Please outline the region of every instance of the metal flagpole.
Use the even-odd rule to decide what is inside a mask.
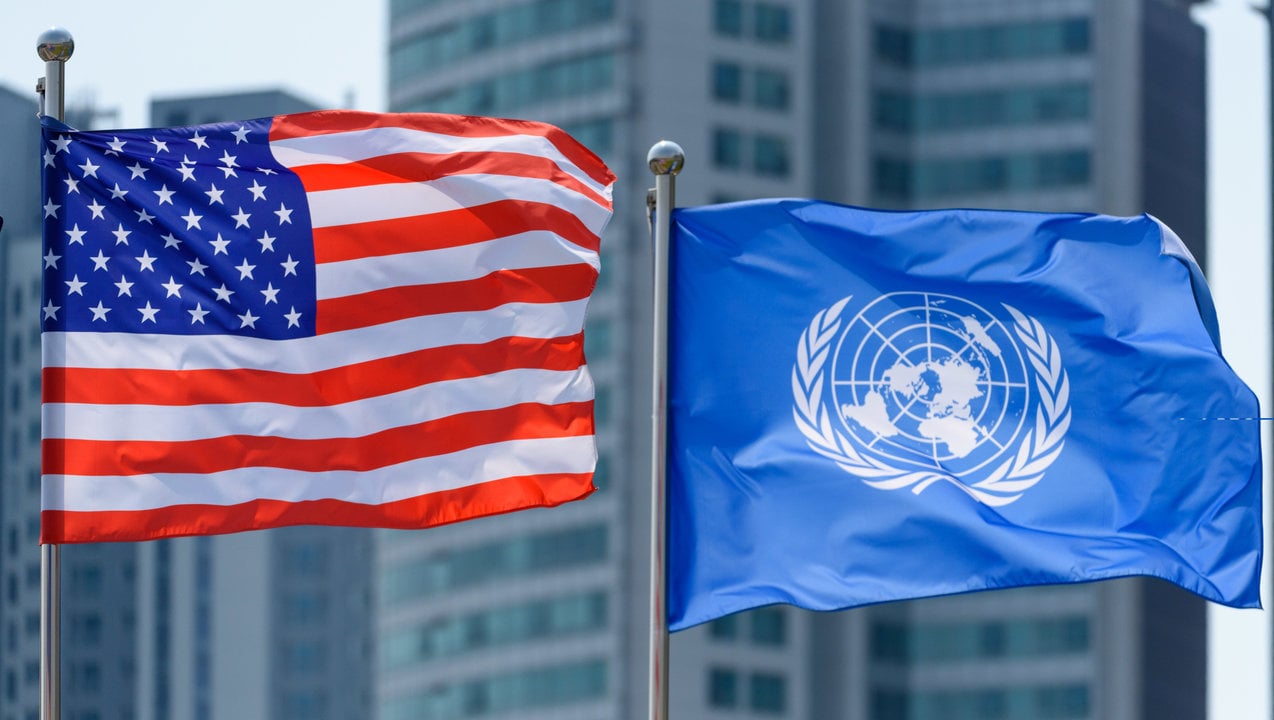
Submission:
[[[40,720],[60,720],[60,554],[58,545],[41,544],[41,589]],[[45,63],[45,76],[37,82],[37,92],[40,96],[41,113],[60,121],[64,120],[64,75],[65,63],[73,54],[74,42],[70,33],[63,28],[53,27],[41,34],[37,42],[37,53]]]
[[[668,720],[668,655],[669,639],[666,603],[666,533],[665,510],[667,333],[670,233],[670,215],[675,202],[675,177],[684,166],[684,150],[672,141],[660,141],[649,149],[647,160],[657,185],[648,195],[648,205],[652,210],[654,268],[653,289],[651,486],[650,491],[650,580],[649,587],[650,633],[648,663],[649,720]]]

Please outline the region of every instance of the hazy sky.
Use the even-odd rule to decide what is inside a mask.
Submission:
[[[132,127],[146,124],[149,99],[249,89],[284,88],[323,106],[381,110],[384,104],[385,1],[340,3],[290,0],[225,0],[209,5],[140,0],[118,3],[83,0],[47,2],[7,0],[0,9],[0,83],[19,92],[31,92],[44,67],[34,52],[37,35],[52,24],[68,28],[78,44],[67,70],[68,105],[95,104],[99,109],[117,113],[109,124]],[[1260,393],[1265,416],[1270,414],[1270,253],[1265,23],[1244,0],[1217,0],[1197,14],[1210,31],[1210,279],[1217,302],[1227,357],[1241,376]],[[1269,611],[1235,611],[1215,606],[1210,610],[1209,715],[1214,720],[1270,720],[1271,644]],[[1265,587],[1271,586],[1267,561]]]

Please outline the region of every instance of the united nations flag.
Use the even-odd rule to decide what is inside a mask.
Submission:
[[[889,213],[801,200],[772,200],[679,210],[674,214],[669,340],[669,627],[679,629],[751,607],[781,602],[819,610],[993,588],[1147,575],[1166,579],[1212,600],[1240,607],[1257,607],[1261,549],[1259,432],[1255,397],[1223,361],[1207,284],[1180,240],[1156,219],[982,211]]]

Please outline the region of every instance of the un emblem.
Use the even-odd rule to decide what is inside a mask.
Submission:
[[[1038,482],[1062,450],[1070,421],[1068,380],[1056,343],[1038,321],[1005,304],[1001,317],[976,304],[954,296],[919,292],[898,292],[876,298],[847,320],[842,317],[851,297],[817,313],[801,336],[792,377],[795,422],[811,448],[873,487],[888,490],[909,488],[917,495],[937,481],[949,482],[988,506],[1009,504]]]

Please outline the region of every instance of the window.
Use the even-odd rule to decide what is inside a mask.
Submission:
[[[781,71],[762,69],[757,69],[754,75],[754,101],[757,106],[768,109],[781,110],[787,109],[789,102],[789,88],[787,75]]]
[[[750,706],[754,711],[779,714],[785,712],[786,702],[786,687],[785,678],[781,675],[765,673],[756,673],[751,676],[750,689]]]
[[[875,28],[874,41],[876,57],[888,63],[909,68],[997,62],[1004,60],[1023,60],[1045,57],[1085,55],[1092,47],[1088,18],[1066,18],[1006,24],[935,28],[916,31],[882,25]]]
[[[602,659],[523,670],[450,685],[435,685],[422,692],[393,699],[387,703],[381,717],[385,720],[418,720],[422,718],[465,718],[508,713],[515,710],[523,712],[595,699],[605,695],[607,686],[607,666]]]
[[[608,320],[594,319],[589,322],[585,328],[584,343],[585,357],[589,362],[593,362],[610,357],[612,349],[612,325]]]
[[[754,9],[755,17],[754,34],[756,39],[763,42],[776,43],[785,42],[789,39],[791,31],[790,12],[786,6],[762,2],[758,2]]]
[[[735,671],[718,668],[714,668],[709,671],[708,688],[708,706],[716,708],[736,708],[738,703],[738,677]]]
[[[720,35],[730,37],[740,37],[743,33],[743,9],[741,0],[714,0],[713,25],[715,32]]]
[[[742,153],[742,138],[740,133],[732,129],[718,128],[713,131],[713,165],[719,168],[737,169],[741,167],[743,162]]]
[[[775,646],[782,646],[785,642],[785,626],[786,614],[782,608],[774,607],[765,607],[753,611],[749,613],[751,621],[751,640],[758,645]]]
[[[737,637],[738,615],[729,615],[713,621],[709,625],[709,630],[711,638],[722,640],[732,640]]]
[[[742,99],[742,70],[738,64],[729,62],[716,62],[713,68],[713,97],[722,101],[736,103]]]
[[[764,135],[759,135],[754,138],[754,146],[753,167],[757,174],[774,177],[786,177],[789,173],[789,162],[787,145],[785,140],[776,136]]]

